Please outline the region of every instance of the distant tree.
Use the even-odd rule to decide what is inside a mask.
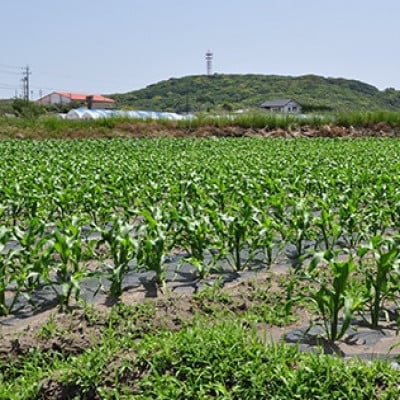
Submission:
[[[1,100],[0,103],[0,115],[13,114],[12,101],[8,100]]]
[[[15,115],[22,118],[33,118],[33,119],[38,117],[46,112],[44,107],[36,103],[22,99],[18,99],[18,98],[13,100],[12,104],[12,108]]]
[[[229,112],[233,111],[233,107],[234,108],[232,104],[228,103],[224,103],[222,106],[222,109],[227,112]]]

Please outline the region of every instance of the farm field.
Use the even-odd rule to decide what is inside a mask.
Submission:
[[[156,139],[48,140],[0,141],[0,327],[0,398],[308,398],[324,376],[337,374],[338,383],[328,379],[314,398],[374,398],[396,399],[400,393],[399,344],[395,339],[400,325],[398,308],[400,291],[400,142],[394,138],[298,138],[294,139],[230,138],[162,138]],[[392,336],[390,355],[371,364],[324,355],[304,353],[282,344],[266,344],[269,330],[276,333],[283,327],[301,328],[309,324],[314,340],[329,347],[331,353],[340,354],[342,341],[356,338],[358,330]],[[27,316],[34,330],[21,320]],[[196,379],[201,370],[204,380]],[[238,364],[248,366],[235,371]]]

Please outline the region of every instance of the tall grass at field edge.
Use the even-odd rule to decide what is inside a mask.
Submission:
[[[106,118],[94,120],[65,120],[52,116],[43,117],[35,119],[19,118],[0,118],[0,135],[8,138],[19,132],[23,132],[29,137],[45,137],[49,134],[53,137],[64,137],[65,132],[75,132],[106,135],[117,130],[123,131],[141,124],[144,129],[147,125],[150,130],[164,130],[181,129],[193,131],[200,128],[209,126],[218,128],[237,127],[245,129],[286,130],[295,130],[305,126],[318,129],[324,126],[351,127],[362,129],[378,129],[382,127],[400,128],[400,112],[381,111],[316,114],[285,114],[255,111],[238,114],[198,114],[192,118],[178,121],[164,120],[117,118]]]

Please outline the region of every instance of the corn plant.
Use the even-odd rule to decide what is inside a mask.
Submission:
[[[27,290],[32,291],[40,284],[40,279],[43,274],[43,269],[48,269],[48,252],[45,248],[49,238],[47,234],[45,234],[46,224],[36,216],[30,220],[26,229],[22,230],[18,226],[14,228],[14,235],[18,242],[21,248],[18,254],[18,262],[22,269],[27,272],[28,276],[26,283]]]
[[[21,188],[18,182],[13,186],[5,186],[3,189],[5,200],[5,204],[6,206],[4,212],[7,216],[11,217],[12,222],[13,226],[17,226],[18,220],[22,217],[24,210],[25,196],[24,196]]]
[[[365,283],[365,295],[368,300],[371,327],[378,327],[381,314],[384,309],[384,302],[389,299],[394,299],[399,297],[400,291],[400,244],[398,239],[386,238],[379,235],[372,238],[368,244],[359,247],[358,252],[360,259],[360,271]],[[369,253],[372,254],[372,259],[367,257]]]
[[[1,225],[0,230],[0,315],[5,315],[12,311],[12,309],[17,299],[18,291],[16,292],[11,301],[11,304],[7,304],[6,293],[7,290],[14,281],[16,277],[15,274],[14,258],[16,251],[14,250],[6,249],[6,245],[8,244],[12,237],[12,231]]]
[[[246,194],[241,193],[242,202],[234,205],[232,204],[226,212],[219,215],[219,221],[216,226],[220,241],[222,245],[220,256],[225,256],[232,269],[237,272],[243,270],[254,257],[256,251],[257,237],[255,233],[256,223],[254,217],[254,212],[251,199]],[[248,249],[248,254],[247,259],[243,262],[241,258],[241,252]]]
[[[313,238],[314,234],[312,227],[312,222],[311,213],[309,207],[307,203],[307,199],[303,198],[296,202],[292,207],[290,217],[288,218],[289,224],[289,229],[290,240],[294,242],[299,257],[304,256],[305,249],[304,246],[304,242]]]
[[[55,262],[55,281],[51,270],[48,272],[46,278],[56,294],[60,304],[64,308],[69,308],[71,297],[74,294],[75,300],[79,300],[82,279],[89,275],[88,271],[81,265],[83,260],[83,251],[80,221],[78,217],[74,216],[58,224],[57,228],[53,233],[50,242],[50,251],[53,255]],[[61,290],[57,287],[61,286]]]
[[[177,229],[175,233],[174,244],[180,246],[188,252],[189,256],[185,260],[194,266],[200,278],[204,278],[212,268],[215,262],[214,257],[212,257],[210,262],[206,264],[205,257],[206,251],[215,244],[214,233],[210,219],[209,213],[212,211],[206,209],[200,205],[195,206],[185,201],[184,203],[185,215],[180,215],[175,211],[171,213],[171,217],[176,221]]]
[[[165,220],[165,215],[160,207],[152,207],[142,210],[141,213],[145,222],[139,230],[137,259],[138,265],[149,271],[154,271],[157,285],[164,287],[165,285],[166,274],[165,267],[165,257],[168,250],[168,232],[170,228],[169,224]]]
[[[267,212],[269,212],[274,221],[274,222],[283,242],[287,242],[288,230],[288,224],[287,201],[287,194],[281,189],[280,191],[269,196],[266,202]]]
[[[110,282],[110,294],[115,297],[120,296],[123,290],[123,280],[129,269],[129,264],[136,256],[138,244],[138,240],[132,237],[133,233],[133,226],[119,218],[115,218],[112,222],[110,227],[100,229],[101,238],[96,245],[99,246],[106,243],[109,248],[112,261],[112,264],[106,263],[106,277]]]
[[[2,312],[7,313],[11,312],[21,294],[28,302],[31,302],[30,293],[44,282],[40,280],[43,275],[43,269],[48,267],[48,252],[45,248],[48,239],[44,233],[45,228],[45,224],[37,218],[34,218],[29,221],[27,229],[23,230],[16,226],[11,229],[2,226],[0,243],[1,247],[1,256],[3,267],[0,268],[1,272],[2,290],[0,290],[0,303],[2,306]],[[8,305],[5,304],[4,293],[7,288],[8,285],[10,296],[8,300]],[[8,244],[9,248],[5,249]]]
[[[268,266],[272,264],[274,260],[273,254],[274,246],[274,241],[276,238],[276,231],[280,229],[277,226],[277,222],[275,222],[274,218],[270,216],[268,210],[260,208],[253,206],[254,214],[254,220],[257,225],[257,229],[256,242],[255,246],[263,251],[265,260]]]
[[[341,228],[343,236],[349,248],[355,249],[365,236],[366,233],[365,220],[362,216],[361,211],[362,205],[358,197],[358,193],[353,194],[349,193],[344,193],[339,198],[340,202],[338,211],[339,219],[338,223]]]
[[[316,254],[313,258],[303,278],[311,284],[313,288],[305,297],[314,301],[322,318],[327,338],[333,342],[343,337],[350,325],[354,312],[362,307],[363,301],[362,296],[357,297],[350,293],[349,286],[352,274],[356,267],[351,254],[348,254],[345,259],[339,259],[340,252],[330,250],[325,252]],[[321,265],[322,260],[328,266],[327,272]],[[340,313],[342,313],[342,321],[340,325]]]
[[[393,186],[391,177],[384,174],[381,174],[375,183],[373,188],[369,194],[369,199],[367,208],[367,212],[369,224],[369,234],[375,237],[384,235],[391,222],[392,210],[393,205],[391,199],[395,197],[396,192],[395,191],[396,185]]]
[[[341,235],[342,231],[341,227],[337,222],[336,216],[333,211],[333,207],[329,204],[328,199],[326,195],[324,195],[319,202],[320,210],[320,214],[314,218],[313,223],[315,225],[317,232],[321,238],[320,240],[323,244],[324,247],[323,250],[332,250],[337,240]]]

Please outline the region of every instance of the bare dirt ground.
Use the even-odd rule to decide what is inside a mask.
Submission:
[[[177,123],[170,122],[166,124],[154,122],[117,122],[113,128],[92,127],[85,129],[70,128],[66,127],[62,132],[52,132],[39,128],[35,129],[16,127],[8,127],[6,131],[0,133],[0,138],[35,139],[55,138],[62,139],[107,138],[148,138],[171,137],[198,137],[202,138],[239,137],[282,138],[299,138],[328,137],[333,138],[340,137],[347,138],[370,137],[400,137],[400,129],[392,127],[384,122],[372,124],[362,128],[334,126],[327,125],[317,128],[305,125],[286,130],[266,127],[260,128],[245,128],[238,126],[223,126],[207,125],[188,127],[179,127]]]

